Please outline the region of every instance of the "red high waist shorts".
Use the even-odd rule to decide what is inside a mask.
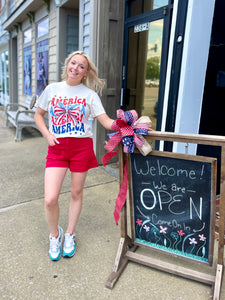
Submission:
[[[85,172],[92,168],[98,167],[97,160],[93,148],[93,142],[92,138],[74,138],[71,137],[67,138],[56,138],[60,143],[55,145],[48,147],[48,153],[46,157],[46,168],[52,167],[56,167],[69,168],[71,172]]]

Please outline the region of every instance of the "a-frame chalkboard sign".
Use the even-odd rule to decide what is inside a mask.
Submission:
[[[214,243],[215,221],[217,162],[216,158],[198,156],[160,151],[152,151],[148,156],[143,156],[138,150],[131,154],[123,154],[121,144],[119,148],[120,185],[122,184],[124,163],[126,159],[129,179],[130,237],[128,233],[128,221],[127,202],[123,207],[120,214],[121,236],[113,270],[106,282],[106,287],[112,289],[129,261],[135,262],[173,274],[213,286],[213,300],[220,299],[220,294],[223,272],[224,238],[225,216],[225,137],[217,136],[190,134],[181,134],[155,131],[150,133],[147,139],[151,140],[189,143],[220,146],[221,151],[220,192],[218,244],[218,256],[214,252]],[[210,271],[203,272],[196,269],[184,267],[168,262],[138,253],[138,247],[149,247],[149,252],[154,251],[171,256],[179,257],[181,261],[184,260],[201,264],[207,265]],[[212,265],[215,258],[216,263]]]

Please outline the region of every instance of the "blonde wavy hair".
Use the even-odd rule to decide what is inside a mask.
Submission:
[[[65,61],[64,66],[62,70],[62,76],[61,74],[62,81],[66,81],[67,79],[67,67],[69,63],[73,56],[78,54],[81,55],[86,58],[86,59],[88,63],[88,73],[86,77],[83,77],[81,83],[98,93],[102,94],[102,91],[104,86],[104,82],[99,78],[98,77],[98,71],[96,67],[89,57],[88,56],[88,55],[81,51],[76,51],[72,53],[65,59]]]

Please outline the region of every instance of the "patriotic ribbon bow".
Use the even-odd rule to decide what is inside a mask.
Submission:
[[[134,110],[124,111],[120,108],[117,112],[117,119],[113,123],[111,127],[115,132],[109,135],[110,139],[104,148],[109,151],[109,152],[104,155],[102,160],[104,167],[108,161],[115,155],[118,153],[118,150],[114,152],[112,151],[119,143],[122,139],[123,148],[123,152],[128,153],[134,153],[135,144],[143,155],[147,155],[151,150],[151,146],[147,142],[142,135],[147,135],[151,121],[148,117],[142,117],[138,119],[138,113]]]
[[[121,140],[123,145],[123,152],[128,153],[132,153],[136,145],[139,150],[143,155],[147,155],[152,149],[150,145],[147,142],[141,135],[147,135],[149,128],[151,124],[151,120],[147,117],[142,117],[138,119],[138,115],[135,110],[127,111],[119,110],[117,111],[117,119],[113,123],[111,127],[116,132],[110,135],[110,139],[104,148],[109,151],[109,152],[104,155],[102,159],[103,165],[106,166],[106,164],[112,157],[118,153],[118,150],[113,152],[112,150],[116,147]],[[117,225],[120,217],[120,212],[126,200],[128,185],[127,158],[125,159],[123,178],[119,193],[116,200],[114,214],[114,218]]]

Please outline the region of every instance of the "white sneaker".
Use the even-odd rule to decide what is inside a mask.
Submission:
[[[65,233],[64,238],[63,255],[63,257],[72,257],[75,253],[75,234],[73,234]]]
[[[63,231],[61,227],[58,227],[59,235],[57,238],[51,236],[51,234],[50,233],[49,240],[50,240],[49,255],[51,260],[56,261],[61,257],[61,251],[62,241]]]

